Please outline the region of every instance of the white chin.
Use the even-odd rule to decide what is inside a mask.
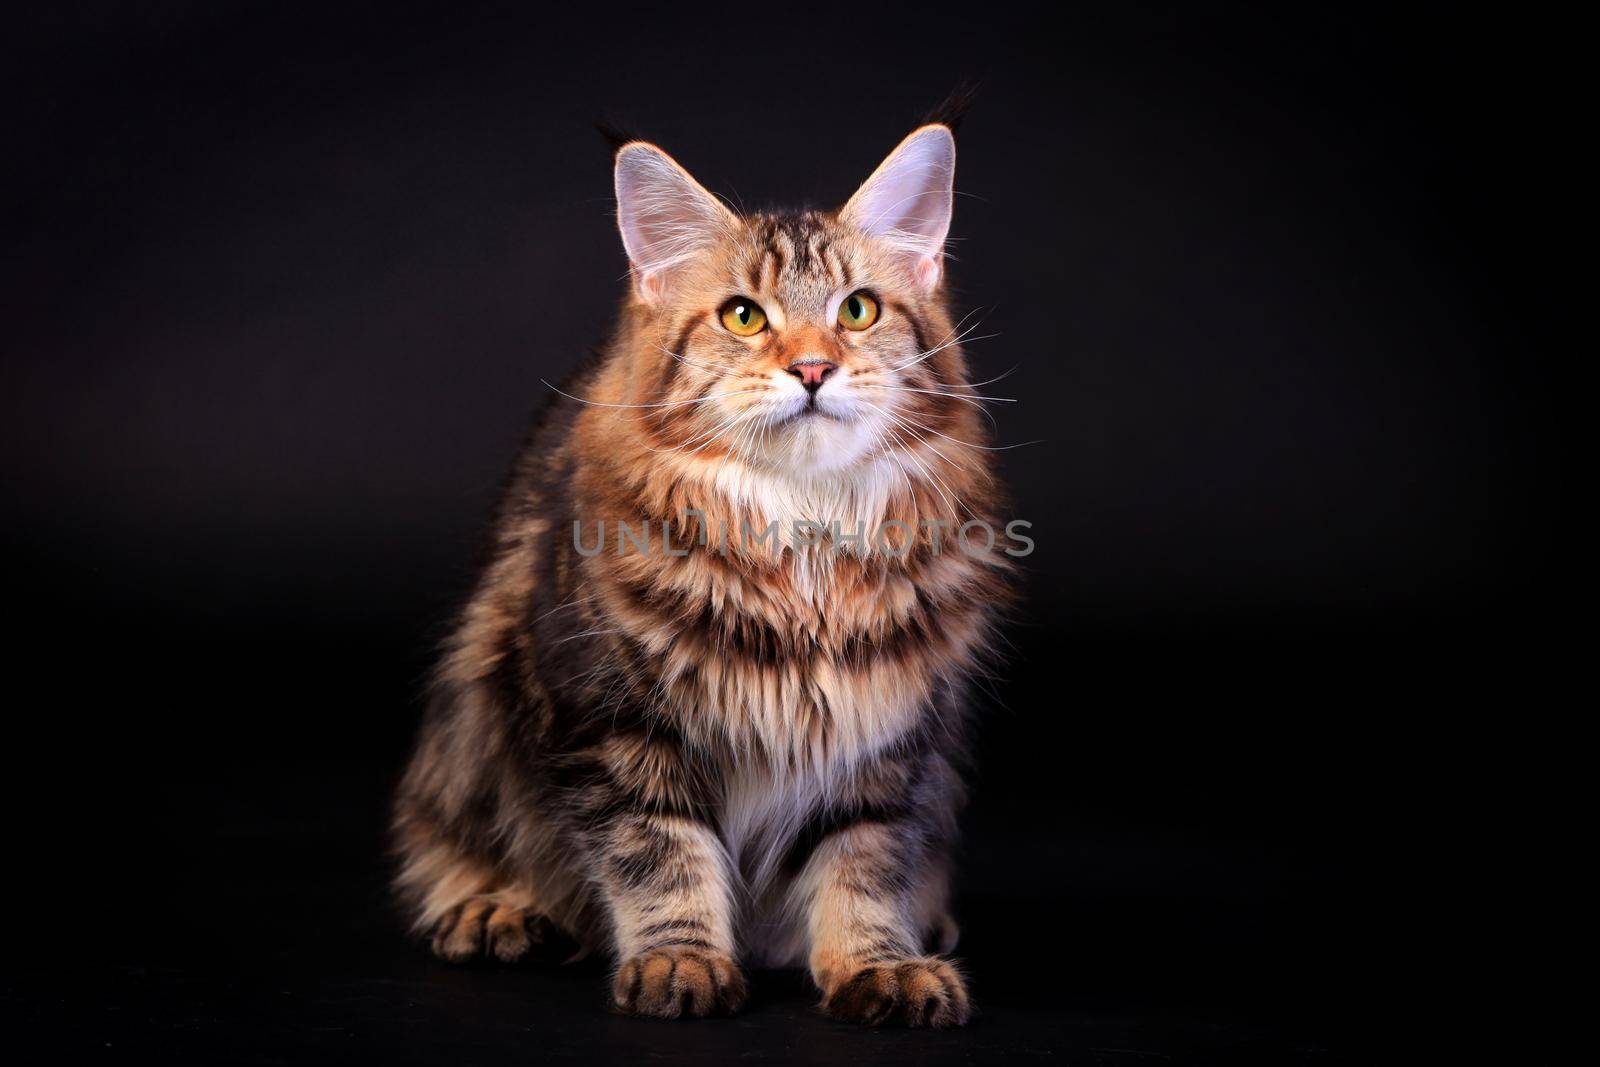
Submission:
[[[797,472],[815,472],[836,471],[852,466],[869,451],[873,437],[870,428],[859,418],[841,419],[815,413],[800,416],[784,424],[778,433],[771,435],[767,450],[768,458],[775,464]]]

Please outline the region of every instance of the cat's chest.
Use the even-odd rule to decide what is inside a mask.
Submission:
[[[827,773],[891,744],[913,727],[929,701],[942,655],[911,580],[872,572],[846,562],[802,558],[780,571],[765,571],[730,587],[712,589],[663,649],[662,669],[671,710],[696,737],[762,753],[775,763]]]

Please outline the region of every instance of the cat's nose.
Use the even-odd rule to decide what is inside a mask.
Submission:
[[[812,358],[798,361],[789,365],[787,371],[798,378],[808,393],[814,396],[824,382],[837,368],[836,364],[819,359]]]

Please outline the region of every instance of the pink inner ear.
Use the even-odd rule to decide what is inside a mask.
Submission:
[[[636,285],[640,294],[644,299],[652,301],[659,299],[665,289],[661,272],[648,270],[639,272],[636,279]]]
[[[952,207],[955,148],[949,129],[932,124],[915,131],[892,152],[849,201],[844,212],[858,227],[906,257],[920,284],[929,288],[937,284],[941,275],[939,260],[948,231]]]
[[[668,287],[671,274],[714,240],[734,222],[733,215],[662,150],[638,141],[621,149],[614,164],[619,229],[633,269],[635,290],[645,300],[657,300]]]

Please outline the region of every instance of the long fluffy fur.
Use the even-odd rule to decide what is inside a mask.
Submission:
[[[1003,526],[980,408],[942,291],[922,288],[901,255],[850,226],[847,212],[733,216],[679,261],[657,300],[636,288],[607,347],[548,410],[517,461],[494,525],[494,551],[441,658],[417,748],[395,802],[398,889],[412,919],[441,956],[519,958],[559,932],[616,959],[614,998],[620,1009],[665,1016],[737,1009],[744,996],[743,964],[808,965],[834,1014],[866,1021],[960,1024],[970,1011],[962,977],[943,957],[956,939],[948,899],[967,722],[967,689],[1010,593],[1010,560],[1000,549],[972,555],[955,547],[955,526],[976,519]],[[820,351],[840,366],[840,418],[774,419],[774,390],[793,389],[788,365]],[[737,534],[801,520],[906,524],[910,543],[806,545],[789,536],[749,545]],[[718,330],[716,308],[745,293],[784,318],[754,342]],[[838,293],[869,285],[883,307],[880,325],[858,336],[828,329]],[[616,551],[616,524],[651,530],[651,549]],[[603,529],[605,550],[588,556],[573,541],[586,545]]]

